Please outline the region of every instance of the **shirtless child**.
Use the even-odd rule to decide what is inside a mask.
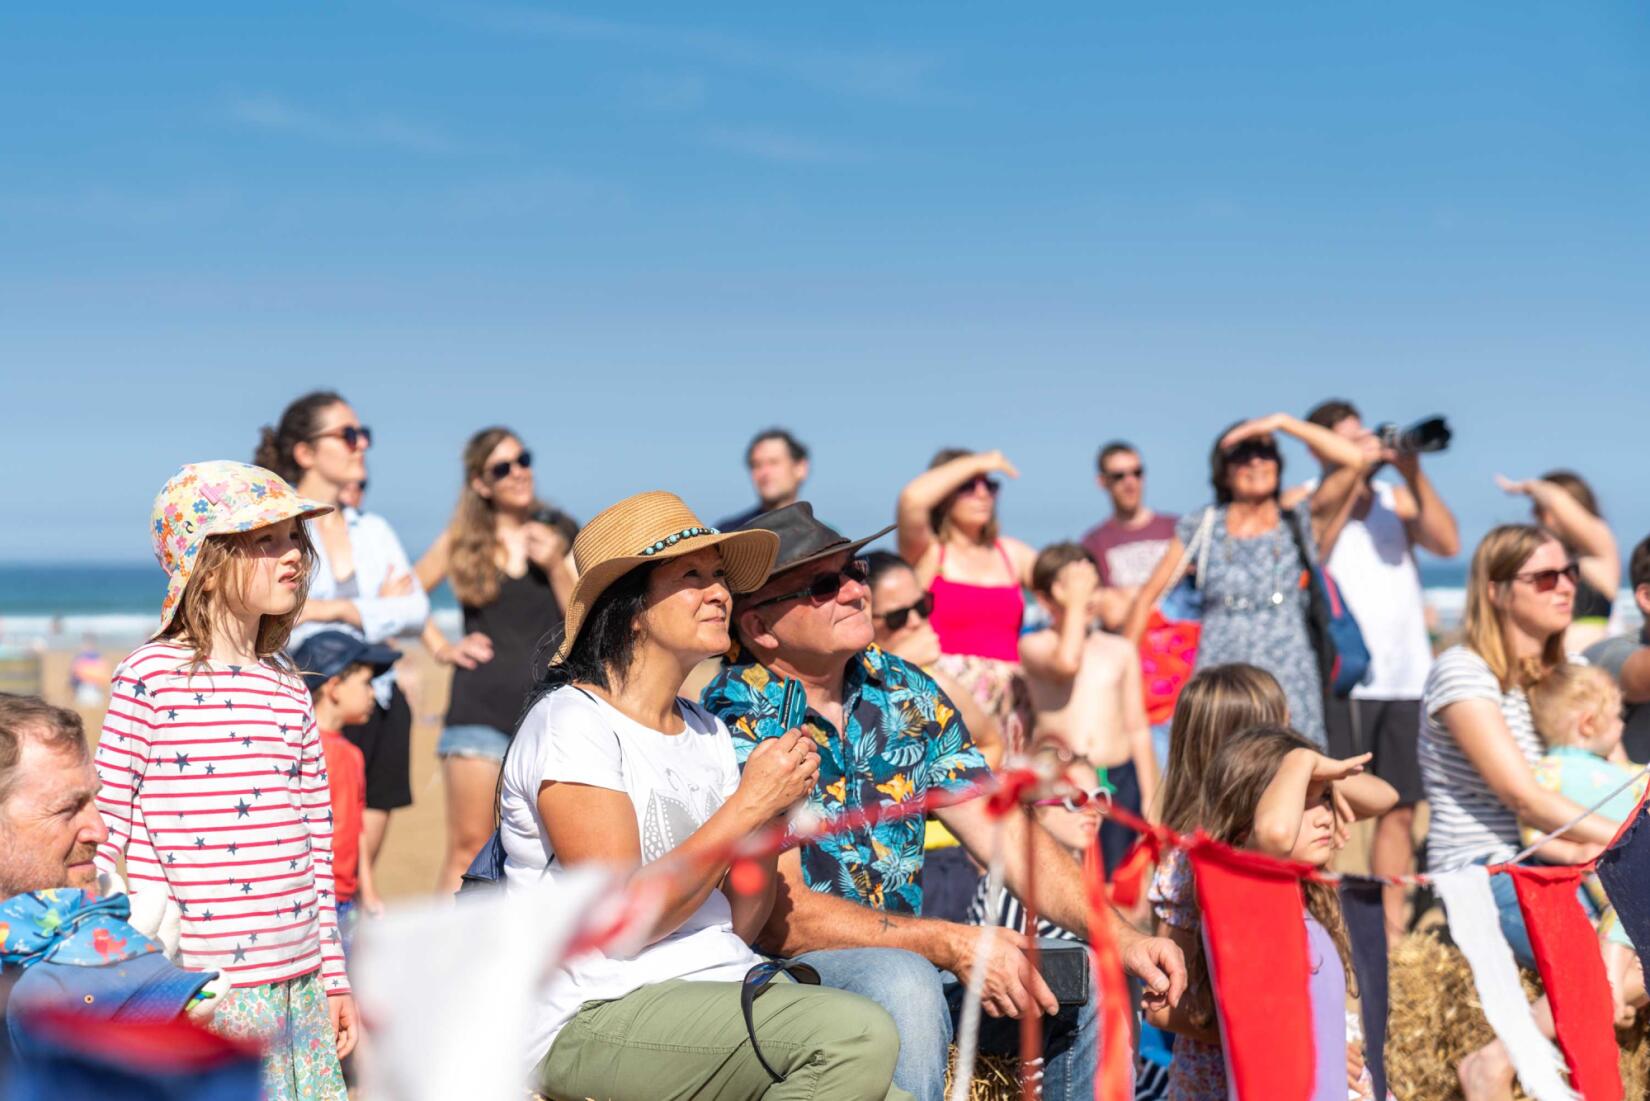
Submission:
[[[1051,627],[1021,636],[1019,652],[1034,711],[1034,745],[1058,744],[1079,759],[1070,777],[1085,788],[1092,788],[1097,777],[1119,805],[1139,815],[1152,804],[1157,784],[1157,768],[1144,707],[1140,666],[1134,649],[1125,639],[1090,629],[1098,609],[1099,574],[1086,549],[1072,542],[1046,547],[1035,560],[1032,577],[1034,594],[1051,618]],[[1101,850],[1108,875],[1134,843],[1135,832],[1106,820],[1100,827]]]

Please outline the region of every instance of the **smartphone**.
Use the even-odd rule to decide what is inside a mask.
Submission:
[[[1051,946],[1045,942],[1039,944],[1039,972],[1062,1007],[1087,1005],[1090,997],[1090,964],[1088,948],[1083,945]]]
[[[800,680],[792,678],[788,681],[785,688],[780,711],[782,730],[786,732],[801,726],[805,720],[807,711],[807,703],[806,694]]]

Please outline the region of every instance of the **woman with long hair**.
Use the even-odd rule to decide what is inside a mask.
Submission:
[[[428,599],[413,578],[411,563],[392,527],[379,516],[342,503],[367,480],[366,457],[373,435],[347,401],[335,391],[314,391],[290,402],[274,425],[262,428],[253,463],[285,478],[304,497],[340,508],[306,522],[316,556],[300,621],[291,634],[292,647],[321,629],[338,629],[376,643],[417,634],[428,615]],[[391,671],[374,680],[377,708],[367,722],[341,732],[362,751],[366,772],[366,801],[361,844],[364,860],[375,863],[382,848],[391,812],[412,802],[410,779],[411,710]]]
[[[1584,808],[1538,783],[1533,769],[1546,750],[1532,720],[1527,690],[1567,660],[1565,639],[1571,620],[1579,569],[1553,532],[1533,525],[1511,524],[1491,529],[1476,547],[1468,572],[1463,641],[1440,654],[1429,672],[1422,700],[1423,720],[1418,752],[1423,786],[1431,811],[1427,842],[1429,870],[1447,871],[1473,864],[1495,864],[1511,858],[1522,847],[1518,823],[1547,832],[1571,822]],[[1511,1098],[1512,1065],[1498,1041],[1463,1060],[1459,1074],[1468,1100]],[[1535,967],[1534,954],[1510,876],[1490,876],[1502,931],[1516,958],[1526,967]],[[1574,823],[1561,835],[1578,861],[1595,856],[1613,839],[1617,825],[1595,812]],[[1536,1022],[1551,1036],[1551,1017],[1544,997],[1536,1003]]]
[[[1580,652],[1605,636],[1621,580],[1621,565],[1617,543],[1590,485],[1576,472],[1561,469],[1548,472],[1535,479],[1516,481],[1498,476],[1497,483],[1508,494],[1525,496],[1530,500],[1534,524],[1554,534],[1578,567],[1571,622],[1563,641],[1568,652]]]
[[[1325,744],[1323,684],[1307,625],[1308,592],[1301,582],[1304,570],[1317,562],[1316,539],[1356,488],[1365,458],[1358,444],[1323,427],[1280,413],[1236,424],[1218,437],[1210,453],[1210,481],[1216,503],[1181,517],[1168,550],[1133,602],[1124,633],[1138,644],[1153,607],[1175,574],[1192,565],[1204,610],[1195,668],[1246,661],[1271,672],[1285,691],[1294,727],[1320,745]],[[1308,496],[1292,505],[1283,500],[1283,460],[1275,437],[1278,432],[1300,440],[1324,466],[1325,474]]]
[[[914,568],[918,582],[932,597],[931,625],[938,636],[943,657],[934,666],[959,682],[998,721],[1008,753],[1021,750],[1029,733],[1029,703],[1019,672],[1018,641],[1035,552],[1026,543],[1000,534],[996,508],[1001,476],[1018,477],[1018,472],[1000,451],[976,452],[947,447],[935,455],[928,469],[903,487],[897,505],[898,554]]]
[[[493,829],[493,804],[500,763],[537,675],[533,662],[541,641],[562,626],[565,605],[574,581],[567,559],[569,542],[553,521],[558,514],[536,497],[531,453],[512,430],[496,425],[473,434],[462,453],[463,484],[453,518],[416,565],[417,580],[427,592],[448,580],[461,606],[464,636],[451,643],[432,620],[426,623],[422,640],[436,660],[453,668],[449,702],[437,748],[446,792],[448,846],[436,889],[445,895],[457,890],[463,872]]]
[[[732,866],[737,843],[781,822],[817,780],[819,759],[812,741],[796,729],[758,745],[740,770],[727,726],[680,692],[697,664],[728,649],[733,592],[751,592],[764,582],[779,550],[778,536],[758,529],[718,534],[671,494],[651,491],[628,498],[598,514],[573,543],[578,573],[556,652],[510,747],[503,769],[501,812],[506,890],[529,891],[591,865],[618,868],[657,884],[659,916],[640,951],[582,957],[542,985],[530,1017],[525,1064],[537,1088],[548,1096],[643,1101],[665,1096],[789,1099],[909,1098],[890,1086],[899,1040],[886,1011],[855,995],[802,982],[775,982],[741,1010],[742,983],[760,981],[766,963],[749,948],[774,905],[775,855]]]

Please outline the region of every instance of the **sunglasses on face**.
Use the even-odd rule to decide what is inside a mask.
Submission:
[[[1142,479],[1145,472],[1143,465],[1125,469],[1104,472],[1104,477],[1108,483],[1113,484],[1129,479]]]
[[[316,434],[308,439],[312,442],[324,438],[338,438],[351,450],[370,448],[372,441],[372,432],[369,427],[351,425],[337,429]]]
[[[991,496],[996,496],[1000,489],[1000,481],[985,475],[977,475],[961,485],[958,490],[959,494],[967,494],[982,489]]]
[[[1230,465],[1243,465],[1255,459],[1270,461],[1277,461],[1279,454],[1276,445],[1268,441],[1248,440],[1238,444],[1225,454],[1225,462]]]
[[[1572,562],[1559,569],[1548,569],[1515,574],[1514,580],[1527,582],[1539,593],[1548,593],[1556,589],[1560,577],[1568,579],[1573,588],[1579,581],[1579,568],[1577,563]]]
[[[849,581],[865,584],[869,575],[868,565],[864,559],[853,559],[839,570],[815,576],[805,588],[765,599],[752,605],[752,609],[806,597],[817,604],[833,599],[838,595],[843,584]]]
[[[915,604],[883,613],[880,617],[889,631],[898,631],[906,627],[913,613],[921,619],[926,620],[930,618],[933,607],[933,595],[925,593]]]
[[[524,471],[530,470],[532,463],[532,453],[525,449],[513,459],[496,462],[490,465],[487,469],[491,481],[496,482],[501,480],[510,475],[513,470],[518,467]]]

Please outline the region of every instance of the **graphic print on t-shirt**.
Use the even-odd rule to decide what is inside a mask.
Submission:
[[[644,813],[641,842],[643,863],[649,863],[663,856],[681,844],[723,804],[721,794],[695,783],[684,783],[676,770],[667,768],[664,775],[674,794],[665,794],[656,788],[650,792]],[[701,813],[697,816],[690,807],[698,807]]]

